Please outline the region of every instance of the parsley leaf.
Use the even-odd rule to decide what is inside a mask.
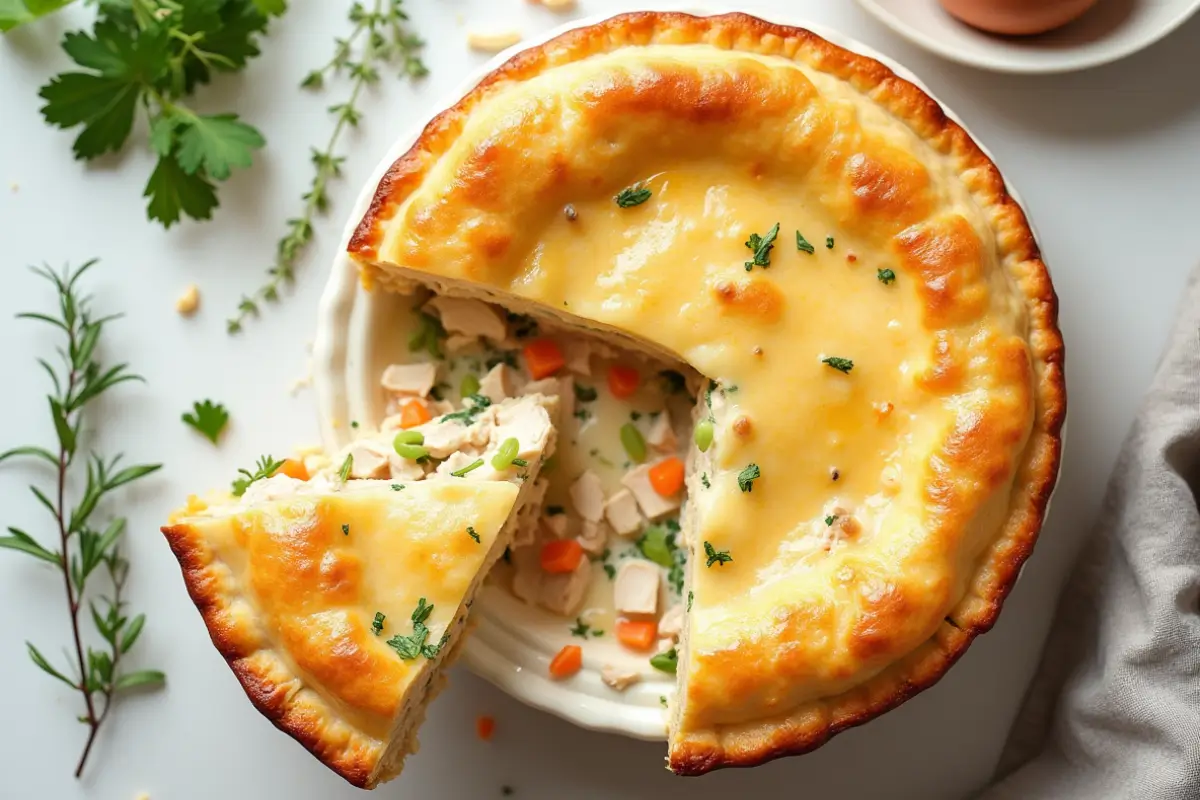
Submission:
[[[456,421],[466,425],[472,423],[478,415],[491,405],[490,397],[480,394],[475,394],[467,396],[464,401],[470,405],[462,410],[443,415],[439,420],[440,423]]]
[[[885,285],[890,284],[895,281],[896,277],[895,272],[889,268],[887,269],[878,269],[877,276],[878,280]]]
[[[756,463],[752,463],[739,472],[737,479],[738,486],[741,491],[745,493],[752,492],[753,486],[753,482],[761,477],[761,472],[759,467]]]
[[[230,418],[226,408],[221,403],[214,403],[210,400],[193,403],[193,411],[184,413],[181,418],[183,422],[195,429],[214,444],[218,442],[219,436]]]
[[[824,518],[824,523],[825,521],[826,526],[832,526],[833,524],[838,518],[836,515],[829,515]]]
[[[827,365],[834,369],[847,374],[854,368],[854,361],[844,358],[831,356],[822,359],[822,363]]]
[[[243,168],[250,166],[252,159],[252,151],[263,147],[266,141],[256,129],[239,121],[235,114],[195,116],[178,131],[179,145],[176,159],[186,173],[194,174],[202,170],[215,180],[226,180],[234,167]]]
[[[589,624],[583,622],[581,618],[577,617],[574,626],[571,627],[570,631],[571,635],[586,639],[591,629]]]
[[[0,0],[0,33],[6,32],[22,24],[30,22],[54,12],[74,2],[74,0]]]
[[[434,606],[427,603],[425,598],[421,597],[411,616],[413,627],[413,633],[408,636],[396,635],[385,643],[394,649],[403,660],[413,660],[422,655],[428,659],[433,659],[449,639],[448,632],[437,645],[428,645],[427,642],[430,632],[425,623],[433,611]]]
[[[347,523],[345,523],[340,526],[344,535],[348,536],[350,532],[350,525]]]
[[[760,236],[756,233],[752,233],[745,244],[754,254],[752,260],[745,262],[745,268],[748,273],[755,266],[766,267],[770,266],[770,252],[773,248],[780,229],[780,223],[777,222],[764,236]]]
[[[701,476],[701,482],[704,488],[708,489],[711,488],[711,484],[706,472],[703,472]]]
[[[810,254],[815,254],[815,247],[810,243],[806,239],[799,230],[796,230],[796,240],[797,250]]]
[[[574,392],[576,399],[580,402],[591,402],[596,400],[598,396],[597,390],[593,387],[584,386],[578,383],[574,383]]]
[[[201,174],[187,175],[172,156],[164,156],[159,159],[142,195],[148,198],[147,214],[150,219],[158,221],[166,228],[179,221],[182,214],[197,220],[211,219],[212,212],[218,205],[215,186]]]
[[[614,199],[617,205],[622,208],[630,208],[641,204],[647,201],[652,195],[652,191],[639,182],[622,190],[616,195]]]
[[[374,633],[377,637],[382,631],[386,617],[382,612],[375,612],[373,621],[371,626]]]
[[[233,481],[231,493],[236,497],[241,497],[252,483],[273,476],[283,464],[284,460],[276,460],[267,455],[259,458],[256,465],[257,469],[252,473],[245,469],[239,469],[239,473],[244,477],[238,478]]]
[[[477,543],[481,543],[481,539],[480,535],[476,532],[473,526],[468,526],[466,530],[467,534]]]
[[[704,541],[704,551],[707,559],[706,566],[710,568],[714,563],[719,566],[734,561],[728,551],[716,551],[710,542]]]
[[[834,237],[828,236],[826,239],[826,247],[829,249],[833,249],[834,245]]]

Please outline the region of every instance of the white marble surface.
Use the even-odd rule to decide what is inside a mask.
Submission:
[[[160,477],[143,482],[129,498],[132,604],[150,615],[135,661],[168,671],[169,688],[121,703],[81,783],[69,777],[84,731],[74,721],[77,701],[27,663],[22,641],[31,638],[52,653],[68,634],[58,578],[28,561],[0,553],[0,797],[127,799],[144,790],[154,798],[348,798],[358,795],[258,717],[210,644],[156,526],[188,491],[226,482],[238,464],[317,438],[312,397],[286,391],[303,374],[318,296],[348,202],[392,137],[428,112],[428,105],[483,59],[464,46],[467,28],[516,25],[531,34],[562,19],[517,0],[411,0],[413,16],[427,41],[431,76],[416,89],[391,80],[370,100],[366,128],[350,139],[345,180],[334,187],[335,215],[322,222],[293,296],[238,338],[226,337],[222,322],[241,294],[257,285],[282,223],[308,182],[307,148],[327,135],[324,108],[338,93],[312,98],[294,88],[304,72],[327,57],[345,2],[294,3],[249,71],[201,93],[200,107],[237,109],[262,129],[271,144],[255,165],[223,186],[216,220],[163,232],[144,221],[139,193],[152,165],[144,145],[86,168],[69,160],[70,133],[48,130],[38,115],[37,87],[65,61],[53,42],[84,11],[78,9],[0,42],[0,232],[4,289],[0,294],[0,367],[9,388],[0,398],[0,447],[52,437],[34,358],[52,347],[48,332],[12,318],[16,311],[42,307],[53,298],[24,265],[103,258],[90,283],[98,310],[127,312],[111,329],[108,353],[131,361],[149,383],[117,391],[104,409],[98,445],[167,465]],[[1200,84],[1187,78],[1200,68],[1200,18],[1151,50],[1094,72],[1046,78],[999,77],[941,61],[892,36],[851,3],[761,1],[744,8],[796,13],[842,29],[909,65],[968,122],[1024,196],[1040,231],[1060,296],[1071,399],[1070,438],[1054,514],[995,631],[981,639],[941,683],[886,717],[843,735],[810,756],[693,780],[675,779],[662,770],[662,746],[590,733],[523,707],[459,668],[435,706],[405,776],[376,792],[383,797],[491,798],[511,784],[520,798],[839,796],[849,798],[962,797],[987,779],[1040,648],[1063,574],[1098,508],[1107,472],[1156,361],[1184,275],[1200,256],[1196,232],[1200,167]],[[44,531],[44,521],[25,487],[37,468],[0,466],[0,523]],[[191,401],[206,397],[226,402],[234,412],[234,427],[218,451],[177,421]],[[203,288],[204,307],[195,320],[180,320],[172,309],[176,295],[193,280]],[[497,736],[489,745],[474,738],[474,718],[483,712],[497,717]],[[634,8],[636,2],[583,0],[580,14]]]

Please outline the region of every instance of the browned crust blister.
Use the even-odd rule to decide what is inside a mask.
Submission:
[[[983,151],[928,95],[878,62],[832,44],[807,30],[776,25],[740,13],[704,18],[684,14],[647,12],[621,15],[590,27],[574,30],[515,56],[488,76],[454,106],[433,119],[410,150],[389,168],[349,245],[349,252],[364,263],[376,260],[386,224],[424,180],[433,164],[452,146],[473,110],[504,84],[526,80],[556,66],[629,45],[703,43],[725,49],[786,57],[842,80],[885,109],[958,166],[959,175],[992,226],[999,255],[1027,303],[1029,363],[1014,363],[1010,369],[1031,369],[1034,416],[1025,449],[1017,457],[1008,518],[1001,533],[986,550],[964,597],[927,641],[862,684],[839,695],[815,701],[786,716],[702,732],[678,733],[670,744],[669,767],[679,774],[697,775],[719,767],[756,765],[772,758],[811,751],[837,733],[886,712],[936,682],[963,653],[976,636],[989,630],[1036,540],[1058,472],[1066,406],[1063,341],[1057,325],[1057,298],[1023,211],[1008,193],[1002,175]],[[946,456],[985,483],[1004,464],[1002,459],[971,464],[972,455],[1011,431],[999,422],[993,430],[962,430],[959,442],[947,443]],[[929,314],[971,313],[970,298],[960,298],[957,307],[939,306],[940,297],[928,298]],[[936,487],[947,522],[955,518],[953,485]],[[933,389],[942,375],[930,378]],[[864,636],[862,647],[873,646]]]
[[[374,784],[372,773],[381,752],[379,743],[337,721],[323,700],[303,688],[301,680],[269,651],[253,623],[239,613],[240,596],[230,588],[231,577],[226,567],[218,561],[200,534],[189,524],[175,524],[161,529],[178,561],[190,596],[207,626],[213,644],[225,659],[255,708],[278,728],[296,740],[333,771],[358,788],[371,788]]]

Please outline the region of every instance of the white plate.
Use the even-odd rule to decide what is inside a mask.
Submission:
[[[665,739],[666,721],[660,697],[673,695],[674,684],[648,666],[645,657],[631,658],[610,642],[590,640],[585,650],[583,670],[569,681],[551,681],[548,676],[548,661],[563,645],[573,643],[565,621],[525,605],[501,590],[487,589],[474,609],[478,626],[464,645],[462,659],[469,668],[513,697],[584,727],[650,740]],[[374,427],[380,420],[382,401],[378,387],[379,373],[398,343],[386,340],[388,321],[404,308],[398,297],[365,292],[361,287],[354,262],[344,254],[350,236],[370,202],[379,181],[391,164],[412,146],[424,126],[424,122],[396,141],[363,189],[350,218],[320,304],[314,351],[314,384],[319,407],[322,439],[327,449],[336,450],[350,441],[350,420]],[[471,75],[430,117],[454,104],[486,75],[517,52],[543,42],[567,30],[601,22],[608,14],[575,21],[502,53]],[[776,18],[770,21],[808,29],[838,45],[883,62],[898,75],[929,92],[911,72],[872,49],[833,30],[801,20]],[[643,681],[620,694],[600,681],[601,665],[615,662],[641,669]],[[688,9],[697,14],[725,13],[723,9]],[[961,124],[949,109],[945,113]]]
[[[1079,19],[1057,30],[1031,37],[1008,37],[989,35],[960,22],[944,11],[937,0],[858,0],[861,6],[883,23],[915,44],[954,61],[994,71],[1031,74],[1076,71],[1116,61],[1153,44],[1177,28],[1200,8],[1200,0],[1101,0]]]

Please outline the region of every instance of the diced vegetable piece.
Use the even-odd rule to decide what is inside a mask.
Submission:
[[[683,488],[685,467],[681,459],[673,456],[664,459],[651,467],[649,471],[649,479],[654,490],[659,494],[665,497],[669,497],[679,492]]]
[[[620,440],[627,454],[632,461],[640,463],[646,459],[646,443],[639,429],[632,423],[625,423],[620,429]]]
[[[650,659],[651,666],[658,670],[672,674],[677,673],[678,659],[678,654],[675,647],[665,652],[657,654]]]
[[[306,468],[302,461],[295,459],[286,459],[277,469],[275,474],[282,474],[297,480],[307,481],[310,477]]]
[[[518,438],[510,437],[503,441],[492,459],[492,466],[497,470],[503,470],[509,468],[517,457],[520,445]]]
[[[494,718],[488,715],[480,715],[476,721],[476,732],[479,739],[486,741],[490,741],[495,730],[495,722]]]
[[[631,649],[641,651],[649,650],[655,643],[657,636],[657,623],[653,621],[628,620],[622,619],[616,623],[616,633],[619,643]]]
[[[636,368],[615,365],[609,368],[607,379],[609,389],[616,398],[627,398],[636,392],[640,384],[640,375]]]
[[[416,399],[405,402],[401,408],[400,416],[401,428],[406,429],[416,427],[430,421],[432,417],[425,403]]]
[[[473,374],[467,374],[462,379],[460,383],[460,395],[465,398],[471,395],[478,393],[481,387],[480,380]]]
[[[423,446],[424,436],[420,431],[399,431],[393,441],[393,446],[397,454],[408,460],[416,461],[429,455],[428,449]]]
[[[638,549],[645,558],[661,566],[669,568],[674,564],[674,558],[672,552],[672,544],[668,541],[669,533],[666,528],[660,525],[648,525],[643,535],[637,542]]]
[[[537,339],[526,345],[523,351],[527,367],[533,379],[538,380],[554,375],[565,365],[565,358],[559,346],[553,341],[549,339]]]
[[[697,423],[694,429],[693,436],[694,442],[701,452],[706,452],[712,444],[714,433],[714,429],[713,422],[707,418]]]
[[[544,544],[540,553],[540,565],[543,571],[554,574],[561,574],[573,572],[578,566],[584,556],[582,546],[574,539],[551,540]]]
[[[579,672],[582,667],[582,648],[577,645],[566,645],[558,652],[551,661],[549,667],[549,673],[552,678],[559,679],[565,679]]]
[[[480,458],[461,468],[450,473],[454,477],[464,477],[471,472],[484,465],[484,460]]]

